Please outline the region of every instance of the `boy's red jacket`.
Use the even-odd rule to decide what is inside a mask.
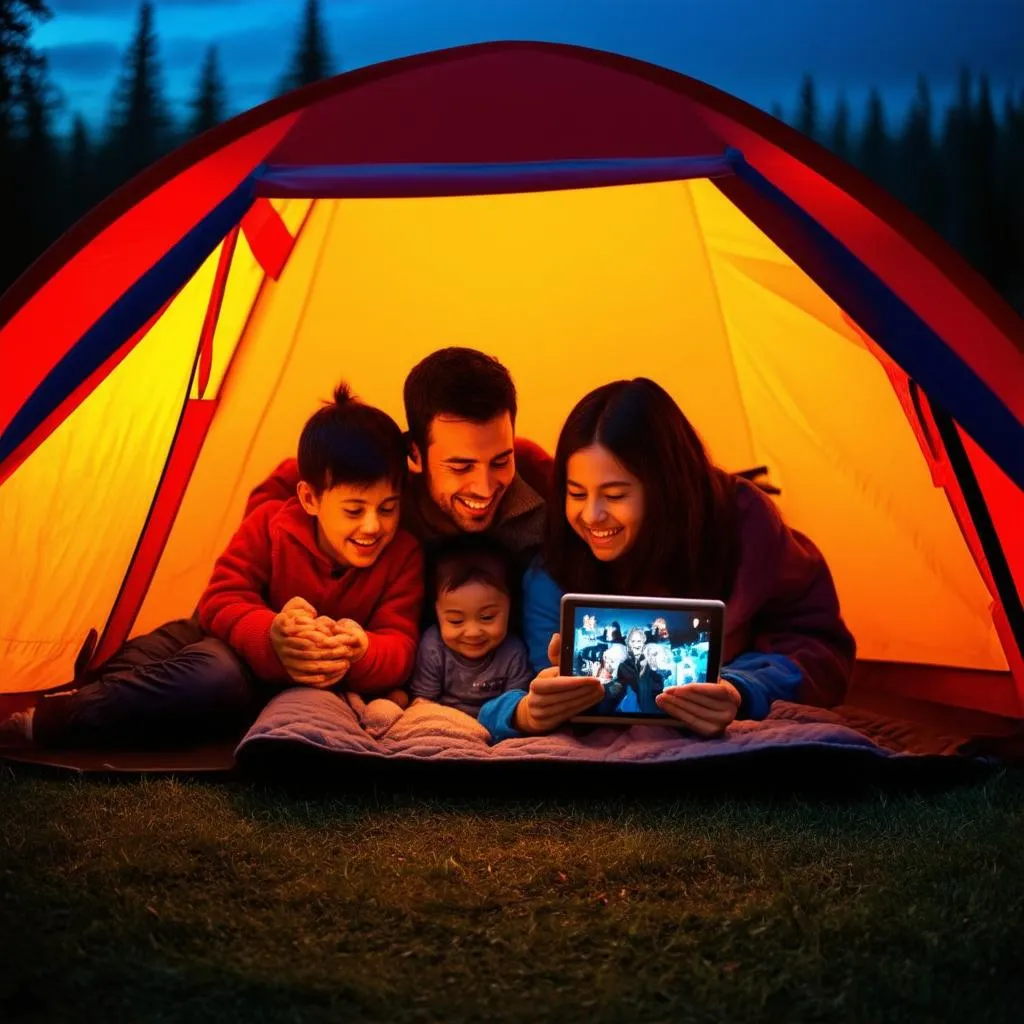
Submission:
[[[198,604],[201,628],[233,647],[261,679],[285,683],[288,677],[270,642],[270,627],[275,616],[291,597],[302,597],[314,607],[318,615],[356,620],[367,633],[369,644],[364,657],[350,668],[342,683],[345,688],[364,693],[386,691],[406,682],[414,666],[424,589],[422,548],[411,535],[400,529],[370,569],[341,568],[318,548],[315,522],[294,497],[286,501],[268,500],[250,513],[216,563],[210,581]]]

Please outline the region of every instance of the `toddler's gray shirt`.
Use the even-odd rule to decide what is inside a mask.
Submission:
[[[526,690],[534,677],[524,643],[517,637],[509,635],[497,648],[481,659],[468,659],[447,648],[443,642],[438,625],[433,625],[424,632],[418,650],[415,670],[410,688],[412,696],[424,697],[461,710],[475,718],[483,704],[509,690],[519,689]]]

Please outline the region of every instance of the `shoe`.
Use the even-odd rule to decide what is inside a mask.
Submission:
[[[99,637],[96,628],[91,628],[74,662],[74,682],[81,682],[87,678],[89,668],[89,664],[98,642]]]

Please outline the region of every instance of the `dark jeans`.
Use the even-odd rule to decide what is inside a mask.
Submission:
[[[260,687],[245,664],[229,646],[204,634],[195,620],[177,620],[129,641],[104,664],[79,681],[79,688],[43,697],[36,708],[33,724],[34,742],[43,747],[148,747],[184,744],[237,732],[258,709]]]

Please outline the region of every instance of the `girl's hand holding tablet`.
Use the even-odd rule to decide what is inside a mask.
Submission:
[[[665,689],[654,699],[660,709],[685,725],[700,736],[709,737],[720,735],[735,719],[741,705],[741,695],[735,686],[726,680],[713,683],[695,683]]]
[[[561,676],[557,666],[561,645],[560,634],[554,634],[549,642],[548,655],[553,667],[542,670],[532,682],[527,695],[517,706],[515,714],[515,726],[521,732],[527,734],[546,733],[599,702],[605,693],[600,681],[593,677],[581,677]]]

